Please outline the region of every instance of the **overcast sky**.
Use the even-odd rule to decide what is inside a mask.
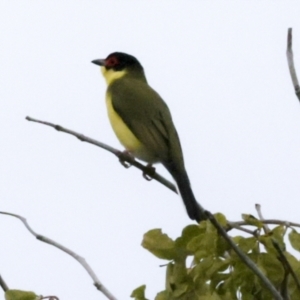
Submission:
[[[255,214],[254,204],[261,203],[265,217],[299,222],[300,212],[300,106],[293,89],[285,56],[287,28],[293,26],[296,67],[300,77],[300,1],[294,1],[46,1],[1,1],[0,2],[0,83],[0,116],[1,156],[0,210],[20,214],[25,217],[36,231],[61,243],[86,258],[100,279],[118,299],[128,299],[132,289],[147,283],[147,295],[151,299],[164,288],[165,268],[158,266],[164,264],[140,246],[144,232],[154,228],[160,228],[174,238],[180,235],[182,228],[190,223],[180,198],[157,182],[144,180],[138,169],[124,169],[115,157],[105,151],[47,127],[25,121],[26,115],[62,125],[122,150],[110,127],[104,102],[105,84],[98,67],[89,62],[95,58],[105,58],[110,52],[121,51],[135,55],[144,66],[149,83],[166,101],[172,113],[182,144],[187,168],[196,197],[201,204],[212,212],[222,212],[231,220],[240,220],[242,212]],[[18,220],[0,215],[1,240],[0,255],[0,271],[10,288],[33,290],[41,295],[54,294],[63,299],[106,299],[93,286],[91,280],[78,263],[59,250],[35,240]],[[159,165],[157,171],[169,178],[168,173]]]

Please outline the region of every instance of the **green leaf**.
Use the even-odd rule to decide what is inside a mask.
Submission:
[[[290,265],[293,270],[298,278],[300,278],[300,263],[293,255],[288,252],[285,251],[284,254]],[[294,279],[290,277],[290,279],[288,283],[288,289],[290,293],[291,297],[292,295],[291,299],[300,299],[300,292]]]
[[[278,225],[280,226],[276,226],[271,232],[270,235],[271,235],[273,239],[275,239],[278,244],[283,252],[284,250],[285,252],[286,245],[285,247],[284,239],[284,235],[286,231],[285,228],[286,227],[282,225]]]
[[[223,272],[228,269],[230,262],[228,258],[227,260],[216,258],[214,261],[213,265],[207,270],[207,272],[206,276],[209,276],[210,279],[216,274],[220,273],[218,272]]]
[[[192,269],[191,276],[193,276],[193,281],[196,282],[205,282],[209,279],[210,279],[208,275],[208,270],[213,266],[214,262],[214,258],[212,257],[207,257],[203,259]]]
[[[169,296],[167,295],[170,294],[166,291],[161,291],[163,292],[160,292],[156,295],[155,300],[169,300]]]
[[[231,258],[234,268],[230,278],[231,288],[232,288],[236,291],[241,289],[241,291],[252,291],[255,284],[255,276],[254,274],[240,259],[237,255],[232,255]],[[252,253],[247,255],[249,256],[248,257],[256,263],[257,257],[258,256]],[[225,289],[226,287],[228,283],[225,283]]]
[[[231,275],[230,273],[221,273],[217,272],[219,273],[214,274],[211,279],[210,285],[212,289],[213,290],[217,291],[220,294],[224,294],[225,291],[222,289],[225,281],[227,281]],[[229,291],[228,289],[227,291]]]
[[[146,285],[143,285],[137,288],[132,292],[130,297],[135,299],[136,300],[149,300],[145,298],[145,293]]]
[[[218,235],[216,243],[216,255],[217,257],[221,257],[225,258],[226,256],[226,252],[230,250],[231,248],[231,247],[227,241],[220,235]]]
[[[201,234],[200,236],[195,238],[188,244],[187,248],[191,250],[194,254],[196,260],[200,260],[200,259],[216,255],[217,246],[216,248],[217,240],[217,234]]]
[[[275,285],[279,286],[282,281],[283,281],[284,275],[284,269],[282,263],[278,260],[277,255],[275,255],[268,253],[261,253],[258,257],[257,265],[259,266],[266,275]]]
[[[174,298],[178,298],[182,296],[188,292],[189,287],[188,283],[180,283],[182,284],[177,284],[173,287],[176,287],[173,292],[172,295]]]
[[[201,234],[201,230],[200,230],[198,225],[190,225],[186,227],[185,227],[182,232],[182,236],[180,237],[175,240],[175,250],[176,254],[174,258],[175,259],[185,259],[188,255],[192,255],[193,253],[192,251],[188,250],[187,246],[190,241],[195,237],[199,236]]]
[[[253,216],[249,214],[242,214],[242,217],[243,219],[247,224],[256,226],[258,228],[263,228],[263,223],[259,220]]]
[[[166,297],[166,299],[179,299],[181,300],[186,299],[190,299],[188,295],[192,294],[193,293],[192,286],[193,284],[191,278],[187,273],[187,269],[185,263],[185,261],[181,262],[173,262],[169,263],[167,267],[166,286],[166,292],[168,292],[167,297],[166,294],[160,294],[158,295],[164,299],[163,297]]]
[[[212,293],[214,294],[200,296],[200,297],[196,299],[198,300],[221,300],[224,298],[220,298],[216,293]]]
[[[8,300],[36,300],[40,298],[41,297],[37,295],[33,292],[28,291],[14,290],[9,290],[5,292],[5,299]]]
[[[186,248],[187,244],[195,237],[199,236],[203,231],[202,229],[201,231],[198,225],[189,225],[183,229],[181,237],[180,237],[177,239],[176,239],[175,243],[177,243],[181,246]]]
[[[246,253],[250,252],[251,251],[255,248],[258,242],[256,237],[244,238],[241,237],[238,242],[238,245],[241,250]]]
[[[226,218],[223,214],[219,213],[218,213],[214,214],[214,216],[215,218],[221,226],[225,227],[227,226],[227,222]]]
[[[300,235],[297,231],[293,229],[290,233],[289,236],[289,240],[291,244],[294,249],[300,252]]]
[[[149,231],[145,234],[142,242],[142,246],[153,254],[159,258],[163,259],[170,260],[174,259],[176,256],[175,245],[174,241],[165,234],[162,233],[161,229],[154,229]]]
[[[166,290],[172,292],[172,291],[173,277],[172,279],[174,268],[174,263],[172,262],[167,265],[166,274]]]
[[[258,238],[261,244],[263,244],[267,252],[272,254],[274,255],[278,255],[278,252],[274,246],[272,239],[272,236],[268,234],[266,235],[261,236]]]
[[[202,259],[202,258],[214,255],[217,255],[218,249],[217,245],[218,243],[219,236],[217,231],[215,227],[208,221],[204,221],[198,226],[202,228],[201,229],[202,233],[195,237],[191,239],[191,240],[187,245],[187,250],[191,251],[195,256],[195,259],[198,260]]]
[[[169,282],[169,285],[172,285],[181,283],[186,281],[187,279],[187,270],[184,262],[179,263],[175,262],[176,263],[170,263],[168,266],[169,269],[168,270],[167,275],[168,273],[168,277],[167,281]]]
[[[182,232],[182,236],[181,237],[186,240],[190,240],[194,237],[197,236],[203,232],[204,231],[200,229],[198,225],[189,225],[185,227]]]
[[[236,244],[238,244],[240,240],[244,238],[245,237],[239,236],[234,236],[236,237],[232,237],[233,242]]]
[[[272,230],[273,238],[275,238],[278,242],[282,240],[283,240],[284,235],[286,230],[285,231],[285,226],[281,225],[278,226],[277,226],[273,229]]]

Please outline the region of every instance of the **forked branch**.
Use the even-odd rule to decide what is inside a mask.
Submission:
[[[90,266],[83,257],[80,256],[73,251],[62,245],[53,240],[41,235],[36,233],[29,225],[26,219],[23,217],[19,215],[11,213],[5,212],[1,212],[0,210],[0,214],[8,215],[14,217],[18,218],[24,225],[30,233],[36,237],[39,240],[55,247],[68,254],[78,261],[91,277],[97,289],[103,293],[109,300],[117,300],[112,294],[100,281],[97,277],[97,276]],[[54,297],[52,296],[47,296],[50,297]]]

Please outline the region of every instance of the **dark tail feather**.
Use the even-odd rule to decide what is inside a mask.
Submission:
[[[190,185],[189,179],[186,173],[185,174],[181,174],[176,176],[178,178],[175,178],[179,191],[185,205],[187,212],[189,216],[192,220],[196,220],[198,223],[206,218],[203,214],[200,209],[200,205],[198,204],[196,199],[193,193],[192,189]]]
[[[179,192],[182,198],[187,211],[188,215],[192,220],[196,220],[198,223],[208,218],[201,212],[202,206],[200,209],[200,206],[197,201],[193,193],[188,176],[185,170],[180,172],[181,171],[175,171],[168,168],[167,168],[172,175],[176,182],[179,190]]]

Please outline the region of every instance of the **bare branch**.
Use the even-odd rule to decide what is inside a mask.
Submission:
[[[125,161],[131,165],[139,169],[149,176],[162,184],[174,192],[177,193],[175,185],[156,172],[149,170],[149,167],[145,166],[137,161],[131,156],[110,146],[91,138],[84,136],[84,135],[74,131],[52,123],[32,118],[27,115],[26,120],[52,127],[56,130],[72,135],[78,138],[80,141],[89,143],[99,147],[106,150],[110,152],[118,157],[120,161]]]
[[[236,229],[247,233],[252,235],[256,237],[258,234],[258,230],[251,230],[238,225],[234,222],[227,221],[227,225],[228,227],[226,229],[227,232],[233,229]]]
[[[283,225],[287,227],[300,227],[300,224],[298,223],[273,219],[267,219],[265,220],[261,220],[260,222],[264,224],[273,225]],[[243,221],[231,222],[233,221],[228,221],[228,225],[233,228],[236,228],[236,226],[256,226],[254,225],[248,224],[247,222]]]
[[[287,48],[286,52],[288,63],[289,69],[295,92],[300,102],[300,88],[294,64],[293,52],[292,47],[292,28],[289,28],[288,30],[287,43]]]
[[[21,221],[31,234],[35,236],[37,239],[41,241],[51,245],[59,249],[73,257],[74,259],[78,261],[87,272],[90,276],[94,282],[94,284],[98,290],[102,292],[109,300],[116,300],[116,299],[100,281],[92,269],[83,257],[80,256],[71,250],[60,244],[46,237],[36,233],[29,225],[26,219],[23,217],[19,215],[11,213],[5,212],[0,211],[0,215],[1,214],[12,216],[17,218]]]
[[[255,207],[257,211],[260,221],[264,221],[264,220],[261,210],[261,205],[259,204],[255,204]],[[270,229],[267,224],[264,224],[263,226],[265,234],[266,233],[270,232]]]
[[[5,291],[9,290],[9,288],[4,280],[0,274],[0,285],[4,292],[7,292]]]
[[[220,235],[222,235],[236,253],[244,263],[248,266],[250,270],[252,270],[255,275],[257,275],[264,284],[268,290],[272,293],[274,299],[279,300],[284,300],[271,282],[256,265],[239,247],[235,244],[227,233],[225,229],[221,226],[215,218],[209,211],[205,211],[205,213],[207,217],[216,228],[218,231]]]

